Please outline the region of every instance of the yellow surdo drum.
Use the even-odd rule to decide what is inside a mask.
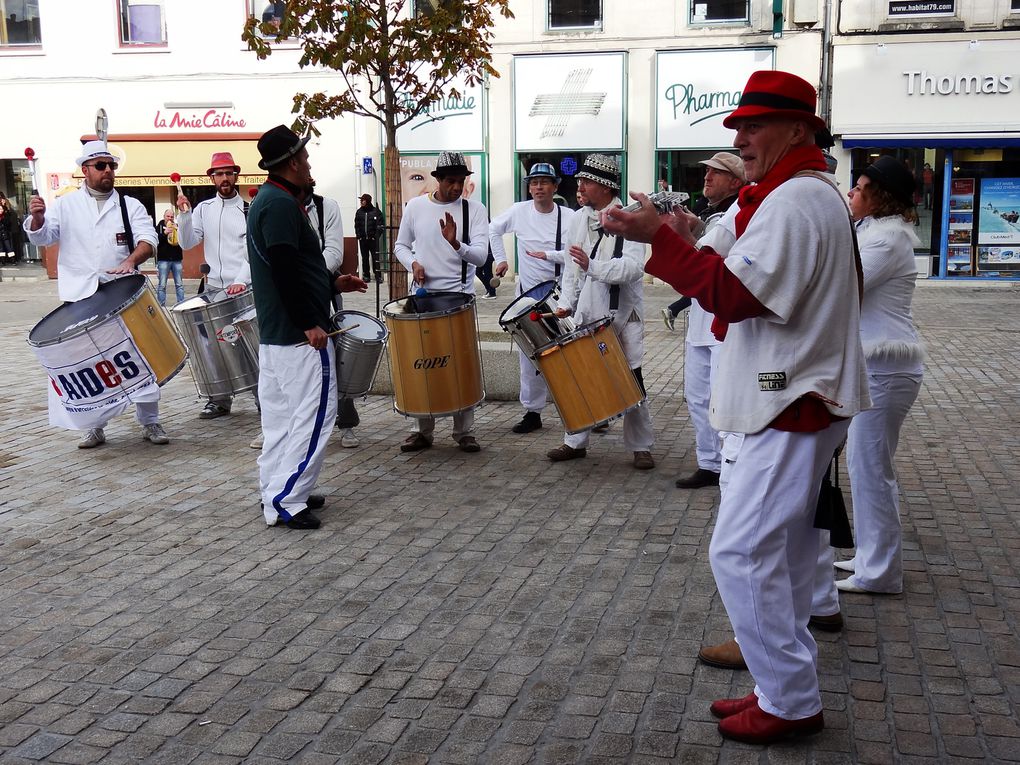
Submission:
[[[451,415],[475,406],[484,399],[481,359],[477,327],[474,296],[456,292],[438,292],[419,295],[412,295],[392,301],[383,306],[383,316],[390,334],[389,359],[396,411],[407,416],[436,416]]]

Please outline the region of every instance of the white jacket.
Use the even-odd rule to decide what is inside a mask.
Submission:
[[[912,225],[899,216],[890,216],[878,219],[868,216],[858,223],[857,229],[864,280],[864,293],[861,314],[860,334],[869,371],[921,373],[923,368],[924,350],[912,319],[911,306],[917,274],[913,248],[920,243]]]
[[[44,224],[36,231],[30,231],[32,217],[27,215],[23,227],[31,243],[37,246],[51,245],[59,241],[58,270],[58,293],[61,301],[72,302],[84,299],[95,293],[99,283],[119,278],[106,272],[121,263],[130,253],[124,235],[125,230],[121,212],[119,194],[115,189],[101,209],[83,187],[55,200],[46,209]],[[152,246],[154,255],[158,241],[152,221],[142,204],[128,195],[125,201],[135,243],[147,242]]]
[[[251,277],[247,254],[247,224],[243,200],[239,193],[228,199],[224,199],[218,195],[202,202],[191,211],[178,213],[179,242],[183,249],[191,249],[204,241],[204,257],[211,270],[207,278],[208,286],[213,289],[224,288],[233,284],[251,285]]]
[[[323,219],[323,236],[319,236],[319,230],[318,211],[310,198],[307,204],[308,220],[320,241],[327,270],[334,275],[339,273],[343,260],[343,231],[340,204],[335,200],[328,197],[322,197]]]

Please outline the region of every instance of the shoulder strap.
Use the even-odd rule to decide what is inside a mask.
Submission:
[[[863,304],[863,269],[860,254],[859,245],[856,232],[856,227],[849,209],[843,196],[835,183],[824,174],[815,170],[802,170],[793,176],[798,177],[810,176],[822,181],[837,193],[847,212],[850,226],[856,271],[858,280],[859,305]]]
[[[250,204],[242,200],[242,208],[243,214],[246,220],[247,220]]]
[[[318,226],[318,231],[320,242],[320,246],[324,246],[325,241],[324,236],[324,221],[323,196],[312,193],[312,200],[316,210]]]
[[[463,246],[470,244],[469,217],[469,207],[467,199],[462,197],[462,202],[463,224],[460,240]],[[467,285],[467,261],[462,258],[461,269],[461,277],[462,285]]]
[[[557,224],[555,245],[555,249],[558,253],[562,248],[562,233],[561,229],[562,215],[562,207],[557,204]],[[559,281],[561,270],[561,265],[557,262],[554,266],[554,278]]]
[[[120,207],[124,229],[124,232],[126,236],[129,256],[135,248],[133,233],[128,214],[126,204],[126,198],[124,194],[118,192]]]
[[[620,284],[614,284],[610,286],[609,293],[610,302],[609,307],[611,311],[615,311],[619,309],[620,289]],[[612,258],[618,258],[622,257],[623,246],[625,239],[621,236],[617,236],[615,242]]]

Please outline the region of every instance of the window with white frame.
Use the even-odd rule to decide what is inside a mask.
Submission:
[[[549,30],[562,29],[594,28],[599,30],[602,26],[602,0],[548,0],[549,15],[548,20],[548,26]]]
[[[1020,12],[1020,0],[1012,0],[1010,8],[1011,12],[1016,13]]]
[[[0,0],[0,47],[31,46],[41,44],[39,17],[38,0]]]
[[[749,0],[690,0],[690,24],[746,22],[749,17]]]
[[[256,31],[262,38],[275,38],[275,31],[279,29],[286,7],[286,0],[247,0],[248,16],[254,16],[260,23],[268,25],[269,32]]]
[[[166,45],[166,32],[164,8],[164,0],[119,0],[120,24],[120,38],[121,44],[126,46],[137,45]]]

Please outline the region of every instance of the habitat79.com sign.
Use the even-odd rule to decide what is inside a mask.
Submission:
[[[888,16],[917,16],[950,15],[955,14],[955,0],[894,0],[889,3]]]

